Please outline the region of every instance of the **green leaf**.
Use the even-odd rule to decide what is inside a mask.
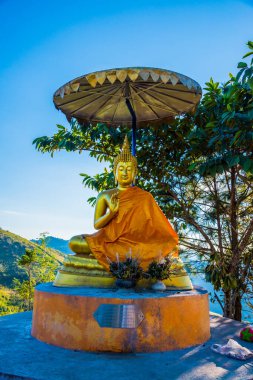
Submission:
[[[218,141],[220,138],[220,137],[216,135],[212,137],[209,141],[207,146],[210,147],[213,145],[214,145],[214,143]]]
[[[240,157],[239,155],[236,155],[229,158],[226,158],[226,161],[229,167],[231,167],[237,165],[239,163]]]
[[[236,142],[242,133],[242,131],[240,130],[238,131],[237,131],[234,137],[234,142]]]
[[[243,170],[246,172],[251,171],[251,167],[253,164],[253,160],[251,159],[246,159],[242,164]]]
[[[87,202],[93,207],[94,207],[96,203],[96,199],[98,198],[95,197],[91,197],[87,199]]]
[[[248,84],[252,91],[253,91],[253,77],[248,80]]]
[[[220,174],[223,173],[224,169],[223,165],[221,164],[217,166],[216,167],[216,173]]]
[[[233,74],[231,73],[229,73],[229,76],[231,80],[235,80],[235,78]]]
[[[249,80],[249,76],[250,77],[252,73],[251,72],[252,70],[248,68],[249,69],[246,69],[242,78],[242,83],[245,83],[248,78]]]
[[[243,57],[243,58],[247,58],[249,56],[253,54],[253,52],[250,52],[246,53]]]
[[[237,66],[237,68],[246,68],[247,67],[247,63],[243,62],[239,62]]]
[[[240,81],[239,80],[244,71],[244,69],[241,69],[236,76],[235,80],[236,78],[236,81]]]
[[[215,127],[216,123],[215,121],[210,121],[212,122],[208,122],[206,125],[206,128],[211,128]]]
[[[197,162],[193,163],[187,168],[190,170],[190,171],[195,169],[198,164]]]
[[[248,47],[252,50],[253,50],[253,41],[248,41],[247,44]]]
[[[57,128],[60,130],[61,130],[65,131],[66,129],[64,126],[57,124]]]

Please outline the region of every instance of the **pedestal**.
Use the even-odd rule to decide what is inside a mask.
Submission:
[[[203,288],[196,288],[190,291],[168,291],[160,292],[148,290],[108,289],[84,287],[80,288],[57,288],[49,284],[43,284],[36,287],[35,295],[32,330],[32,336],[44,342],[69,349],[92,351],[131,352],[153,352],[179,349],[203,343],[209,339],[210,332],[208,294]]]

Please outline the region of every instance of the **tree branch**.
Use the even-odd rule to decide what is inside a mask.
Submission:
[[[214,296],[216,300],[217,300],[222,310],[223,313],[224,311],[224,307],[221,301],[216,292],[214,292]]]
[[[240,253],[244,251],[245,247],[247,246],[250,239],[253,233],[253,219],[252,219],[247,228],[244,234],[239,243],[239,245],[238,249]]]
[[[183,209],[183,213],[185,216],[186,221],[188,222],[196,228],[202,235],[205,239],[209,245],[212,252],[213,253],[217,252],[216,251],[214,246],[208,235],[205,232],[193,218],[189,213],[187,209],[183,203],[179,200],[176,193],[174,193],[170,188],[169,192],[182,208]]]
[[[247,177],[242,175],[238,172],[237,174],[240,179],[245,183],[252,189],[253,189],[253,185],[252,184],[248,179]]]

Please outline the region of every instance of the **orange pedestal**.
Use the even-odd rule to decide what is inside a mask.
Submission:
[[[57,288],[49,284],[36,286],[33,317],[32,336],[44,342],[69,349],[92,351],[133,352],[149,352],[164,351],[184,348],[202,343],[208,340],[210,336],[209,314],[208,293],[199,287],[191,291],[183,291],[179,292],[173,291],[157,292],[149,290],[136,291],[127,289],[122,290],[85,288]]]

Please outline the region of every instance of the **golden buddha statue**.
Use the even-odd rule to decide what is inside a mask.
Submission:
[[[152,261],[160,259],[170,254],[178,258],[178,236],[150,193],[134,185],[137,172],[137,158],[131,155],[128,141],[126,136],[121,152],[114,160],[114,174],[117,188],[104,191],[99,194],[97,199],[94,217],[94,227],[99,231],[93,234],[78,235],[71,238],[69,245],[74,254],[67,256],[55,279],[54,286],[80,286],[84,285],[102,287],[112,286],[115,280],[109,272],[109,262],[118,259],[123,262],[130,251],[133,258],[137,258],[145,270]],[[186,289],[192,289],[192,284],[181,263],[179,271],[164,282],[167,287]]]

